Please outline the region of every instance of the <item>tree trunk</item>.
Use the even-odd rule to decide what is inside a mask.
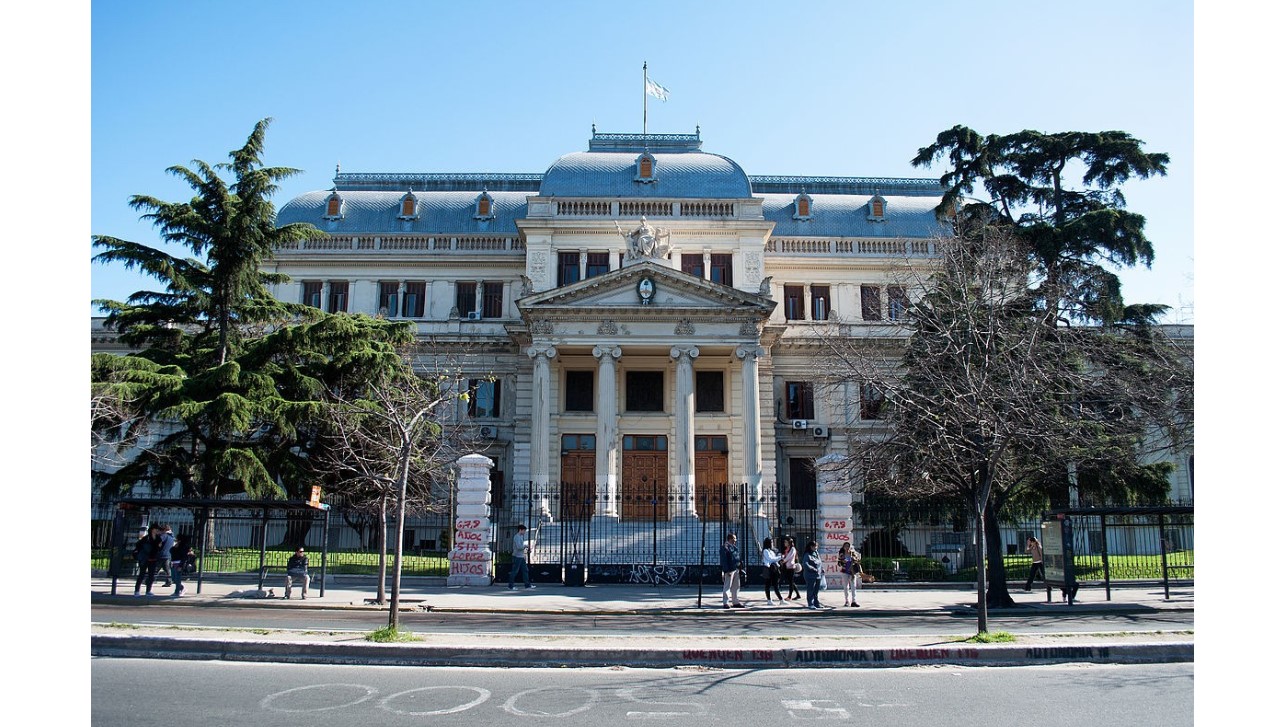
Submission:
[[[977,627],[978,633],[986,633],[988,629],[988,615],[986,593],[986,585],[987,577],[985,563],[985,546],[986,536],[985,519],[979,503],[974,503],[975,522],[974,547],[977,569]]]
[[[1006,569],[1002,551],[1003,547],[999,523],[993,501],[986,504],[984,514],[986,541],[988,581],[989,585],[986,598],[987,606],[991,608],[1008,608],[1016,605],[1007,588]]]
[[[307,536],[314,522],[312,510],[305,512],[288,511],[286,528],[280,545],[291,549],[303,546]]]
[[[378,557],[378,580],[376,600],[379,606],[387,603],[386,581],[387,577],[387,497],[381,497],[378,519],[377,539]]]

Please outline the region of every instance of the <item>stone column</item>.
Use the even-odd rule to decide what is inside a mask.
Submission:
[[[670,357],[676,360],[675,435],[674,451],[678,466],[676,487],[679,499],[677,515],[681,517],[696,517],[694,470],[695,436],[694,429],[694,381],[693,360],[699,356],[699,349],[695,346],[674,346],[670,352]]]
[[[531,446],[530,467],[534,488],[536,514],[542,522],[552,521],[548,500],[549,474],[549,463],[548,458],[550,433],[551,399],[550,360],[556,356],[556,347],[546,344],[534,344],[526,350],[534,363],[531,415]]]
[[[591,353],[599,361],[596,409],[597,415],[596,446],[596,487],[598,501],[595,514],[601,516],[618,517],[616,506],[618,487],[618,436],[616,360],[622,355],[619,346],[596,346]]]
[[[765,515],[762,494],[761,419],[758,365],[758,357],[765,355],[765,349],[756,345],[738,346],[735,352],[737,357],[742,360],[742,386],[743,394],[742,421],[744,446],[743,459],[744,470],[749,486],[749,490],[755,501],[754,516],[761,517]]]
[[[837,454],[829,454],[816,460],[818,516],[819,550],[826,579],[839,573],[838,552],[844,543],[852,542],[853,511],[851,489],[842,482],[844,458]],[[838,586],[836,577],[835,582],[827,585]]]
[[[469,454],[456,461],[459,469],[455,530],[452,550],[448,553],[450,568],[447,586],[490,586],[493,554],[490,550],[491,523],[489,518],[490,488],[490,472],[494,462],[481,454]]]

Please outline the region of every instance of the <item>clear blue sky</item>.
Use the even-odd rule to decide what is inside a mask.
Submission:
[[[671,90],[670,100],[649,104],[649,132],[692,132],[699,123],[706,150],[735,158],[749,173],[851,176],[939,176],[943,169],[913,169],[908,160],[940,131],[961,123],[985,133],[1121,129],[1172,156],[1168,177],[1130,183],[1125,189],[1130,208],[1145,215],[1157,255],[1152,269],[1123,272],[1128,299],[1181,307],[1169,320],[1189,321],[1193,314],[1193,6],[1169,1],[1048,3],[994,2],[967,5],[931,2],[591,2],[221,2],[96,2],[92,12],[92,231],[154,244],[156,235],[126,203],[131,193],[186,200],[190,190],[162,170],[194,159],[221,162],[263,116],[275,118],[267,140],[268,162],[305,170],[282,187],[278,207],[300,192],[328,188],[337,162],[346,171],[461,172],[541,172],[560,155],[585,149],[593,122],[601,132],[641,131],[642,63],[648,61],[651,77]],[[122,299],[151,282],[114,267],[92,265],[90,298]]]

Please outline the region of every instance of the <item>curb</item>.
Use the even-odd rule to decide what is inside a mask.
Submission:
[[[947,605],[928,608],[890,608],[868,607],[853,611],[834,608],[812,613],[803,609],[756,608],[726,611],[715,605],[703,607],[671,607],[612,609],[501,608],[485,607],[435,606],[422,599],[402,602],[398,612],[430,611],[434,613],[563,615],[572,613],[590,616],[611,616],[668,615],[743,618],[751,615],[802,616],[809,618],[826,618],[860,616],[928,615],[944,613],[975,616],[975,605]],[[386,611],[388,607],[371,604],[311,602],[205,596],[174,598],[161,596],[145,599],[91,592],[91,604],[135,605],[151,607],[181,606],[207,608],[256,608],[314,610]],[[1064,603],[1039,603],[1010,608],[989,608],[987,613],[997,615],[1013,615],[1039,613],[1110,614],[1151,614],[1165,612],[1192,612],[1195,607],[1177,604],[1161,608],[1133,603],[1096,603],[1068,605]]]
[[[207,640],[203,639],[95,634],[91,636],[91,656],[122,658],[154,658],[309,664],[484,667],[521,665],[535,667],[592,667],[621,666],[645,668],[666,668],[694,665],[719,668],[886,668],[921,665],[1002,666],[1074,663],[1146,664],[1194,661],[1194,642],[1155,644],[1110,644],[1091,646],[1041,646],[995,645],[891,648],[770,648],[766,649],[584,648],[447,647],[414,644],[318,643]]]

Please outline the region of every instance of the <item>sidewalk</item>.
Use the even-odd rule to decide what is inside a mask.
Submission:
[[[811,612],[794,602],[770,607],[751,591],[741,591],[748,608],[723,610],[718,589],[704,589],[704,609],[697,608],[698,588],[685,586],[591,585],[573,588],[551,583],[510,591],[500,583],[486,588],[444,586],[444,579],[404,579],[400,605],[404,611],[543,614],[566,613],[605,616],[613,614],[674,614],[717,618],[701,636],[541,636],[537,619],[524,633],[459,634],[415,632],[423,641],[391,644],[370,643],[354,632],[249,631],[150,626],[126,630],[99,624],[92,629],[91,648],[94,655],[307,663],[463,666],[595,666],[755,668],[850,666],[903,666],[917,664],[1003,665],[1078,662],[1120,663],[1193,661],[1193,638],[1188,632],[1124,634],[1020,634],[1014,644],[971,644],[958,641],[974,632],[974,622],[960,620],[957,633],[898,635],[871,629],[869,636],[719,636],[716,624],[726,619],[888,617],[946,611],[960,616],[974,613],[974,593],[952,584],[881,585],[860,590],[861,608],[842,608],[839,593],[821,593],[822,604],[837,607]],[[110,595],[110,578],[91,579],[92,603],[236,607],[386,610],[365,601],[375,595],[373,578],[359,576],[329,578],[324,597],[315,583],[306,599],[283,600],[283,584],[264,583],[277,597],[257,598],[257,580],[244,577],[205,580],[198,595],[192,582],[183,596],[132,597],[132,582],[118,581],[118,595]],[[1194,610],[1194,588],[1172,589],[1166,600],[1161,586],[1114,588],[1108,602],[1103,588],[1082,588],[1074,607],[1058,600],[1048,603],[1044,591],[1012,593],[1021,611],[1074,614],[1179,612]],[[1014,609],[990,609],[991,614],[1011,613]],[[155,586],[154,592],[165,595],[171,590]]]
[[[702,594],[696,586],[664,586],[603,584],[569,587],[558,584],[537,584],[530,591],[520,586],[511,591],[501,582],[488,587],[446,586],[443,578],[403,578],[400,601],[402,609],[463,612],[586,613],[698,613],[712,609],[721,610],[721,591],[715,586],[705,586]],[[219,576],[205,580],[198,595],[194,581],[188,581],[182,598],[171,598],[172,589],[155,585],[153,598],[138,598],[139,602],[298,608],[385,608],[366,603],[375,596],[375,579],[368,576],[329,576],[323,597],[318,581],[311,585],[307,600],[300,600],[297,588],[291,600],[285,601],[283,578],[270,579],[263,585],[275,598],[257,598],[257,579],[246,576]],[[1021,609],[1102,613],[1120,613],[1194,609],[1194,588],[1170,588],[1170,598],[1165,600],[1162,585],[1113,587],[1108,601],[1105,588],[1082,587],[1073,606],[1061,601],[1059,591],[1054,589],[1050,603],[1043,588],[1026,593],[1016,586],[1009,591]],[[837,608],[812,614],[922,613],[951,609],[975,610],[975,590],[956,584],[868,585],[859,590],[860,609],[843,609],[839,592],[821,591],[821,604]],[[741,594],[746,607],[731,612],[807,612],[801,600],[768,606],[759,590],[742,589]],[[117,581],[117,596],[110,596],[111,579],[96,577],[91,580],[92,601],[133,602],[132,582]],[[998,614],[1010,609],[989,609]]]

